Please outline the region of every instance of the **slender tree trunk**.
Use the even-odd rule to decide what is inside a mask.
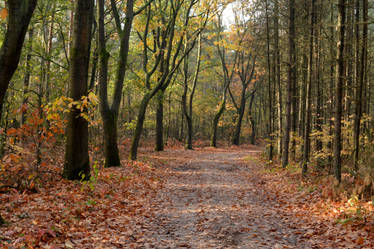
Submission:
[[[50,97],[50,79],[51,74],[50,70],[51,66],[51,62],[49,58],[51,57],[53,46],[53,38],[54,28],[55,14],[54,7],[53,5],[51,21],[48,33],[48,36],[47,53],[48,61],[47,59],[46,64],[45,87],[45,91],[46,103],[49,103]]]
[[[182,102],[183,112],[186,118],[187,124],[187,134],[185,144],[185,148],[191,150],[192,148],[193,126],[193,100],[196,89],[200,69],[201,59],[201,33],[198,38],[198,45],[197,58],[192,87],[192,88],[189,99],[188,109],[187,111],[187,106],[188,78],[188,56],[185,57],[184,72],[185,77],[184,90],[182,97]]]
[[[22,103],[23,107],[22,108],[21,125],[24,125],[26,121],[27,110],[28,100],[28,93],[29,89],[31,72],[32,68],[31,63],[32,56],[31,53],[32,49],[33,41],[34,28],[32,26],[28,32],[28,52],[26,56],[26,70],[24,80],[23,95],[23,99]]]
[[[279,5],[278,0],[274,0],[274,17],[275,15],[274,22],[274,40],[275,38],[274,45],[276,61],[275,63],[276,85],[278,89],[277,95],[278,99],[278,105],[277,103],[278,113],[278,139],[277,150],[280,157],[281,157],[282,153],[282,131],[283,127],[282,120],[283,115],[282,112],[282,97],[281,76],[281,66],[280,59],[279,38]]]
[[[305,109],[306,116],[305,123],[304,127],[305,127],[303,139],[304,139],[303,152],[303,162],[302,173],[304,177],[307,172],[309,162],[310,150],[310,136],[311,126],[312,92],[312,86],[315,80],[314,77],[315,77],[313,68],[314,64],[314,57],[315,23],[316,15],[315,4],[316,0],[312,0],[311,13],[310,37],[309,48],[309,56],[308,73],[308,77],[306,97],[306,111]]]
[[[292,87],[294,83],[296,72],[296,63],[295,48],[296,50],[295,43],[295,0],[288,0],[289,6],[288,5],[289,10],[289,66],[288,73],[287,92],[286,115],[286,125],[284,131],[284,137],[283,135],[284,142],[282,158],[282,167],[286,167],[289,162],[289,144],[290,140],[291,120],[291,111],[292,91]]]
[[[328,113],[330,114],[329,119],[329,129],[328,133],[331,138],[333,135],[333,131],[334,121],[333,121],[334,103],[335,103],[334,96],[335,74],[336,56],[335,41],[334,28],[331,26],[329,30],[330,32],[330,41],[331,39],[330,48],[330,59],[331,57],[330,68],[329,95]],[[327,147],[329,151],[328,162],[333,162],[332,154],[333,152],[333,146],[332,139],[329,139],[328,144],[327,142]],[[333,3],[330,3],[330,22],[333,23],[334,19],[334,11]],[[332,174],[332,164],[330,163],[329,166],[329,174]]]
[[[237,120],[236,124],[233,138],[232,143],[234,145],[239,145],[240,143],[240,138],[242,122],[245,111],[246,101],[246,94],[247,86],[243,86],[242,89],[241,94],[240,105],[239,107]]]
[[[70,74],[69,97],[76,101],[80,101],[82,97],[87,96],[88,72],[89,58],[90,60],[91,31],[93,20],[94,0],[77,0],[75,3],[75,10],[76,18],[74,19],[73,36],[72,44],[70,52]],[[68,116],[68,122],[66,132],[66,139],[65,162],[63,172],[63,177],[70,180],[87,179],[90,174],[88,147],[88,123],[86,119],[81,116],[80,108],[73,107]]]
[[[270,53],[270,32],[269,27],[268,6],[268,1],[266,0],[265,5],[266,3],[266,9],[265,7],[266,15],[266,27],[267,47],[267,62],[268,90],[268,140],[269,138],[268,159],[269,161],[273,160],[273,134],[272,136],[273,130],[273,121],[272,94],[272,89],[271,74]]]
[[[226,93],[225,91],[223,98],[223,99],[218,110],[215,115],[212,123],[211,136],[210,146],[215,147],[217,147],[217,132],[218,124],[219,120],[223,113],[225,109],[226,103]]]
[[[344,0],[339,0],[338,7],[338,27],[339,39],[337,45],[338,50],[337,55],[337,62],[336,85],[336,90],[335,94],[336,98],[335,105],[335,113],[334,150],[334,161],[335,177],[340,184],[341,180],[341,151],[342,147],[341,140],[341,131],[342,109],[342,97],[344,81],[345,76],[344,57],[345,33],[346,5],[345,7],[346,1]]]
[[[124,27],[122,29],[122,25],[119,21],[119,15],[115,1],[111,1],[112,11],[115,17],[117,29],[120,36],[120,50],[116,75],[113,98],[111,106],[109,106],[107,93],[108,89],[107,83],[108,65],[109,53],[106,51],[104,21],[105,16],[104,8],[105,2],[101,0],[99,2],[98,14],[99,20],[99,46],[100,74],[99,78],[101,107],[101,113],[104,129],[104,141],[105,167],[120,166],[120,160],[118,146],[118,123],[119,109],[121,102],[123,86],[129,49],[129,39],[134,15],[133,8],[134,1],[132,0],[127,1],[126,10],[126,15]]]
[[[90,81],[88,90],[90,91],[94,91],[95,84],[96,78],[97,67],[99,54],[98,53],[98,48],[96,47],[93,54],[92,64],[91,73]]]
[[[316,143],[316,151],[317,153],[321,153],[323,148],[322,137],[323,114],[322,112],[323,92],[321,85],[323,85],[322,80],[322,72],[321,67],[322,69],[321,55],[322,57],[321,32],[322,32],[321,25],[318,25],[319,28],[316,32],[316,57],[317,55],[316,62],[316,91],[317,95],[316,106],[316,114],[315,121],[316,123],[315,128],[318,133],[315,143]],[[317,169],[321,169],[322,165],[322,160],[318,157],[317,158]],[[316,13],[316,15],[317,20],[316,23],[320,24],[320,19]],[[321,13],[321,9],[319,6],[317,13]]]
[[[353,82],[354,76],[354,72],[353,67],[355,55],[354,52],[354,45],[353,47],[354,41],[354,17],[353,8],[355,0],[353,0],[352,7],[346,7],[346,39],[347,41],[345,45],[345,49],[344,53],[346,54],[345,65],[346,70],[345,71],[346,77],[345,84],[343,88],[343,119],[348,121],[352,113],[352,97],[354,97],[353,93],[355,89]],[[346,138],[342,145],[347,144],[349,147],[350,139]]]
[[[146,93],[143,97],[139,109],[137,120],[135,131],[132,141],[130,149],[130,153],[129,158],[131,160],[136,160],[137,158],[137,152],[141,135],[142,134],[143,126],[145,119],[146,109],[151,98],[151,94],[150,93]]]
[[[256,135],[255,118],[253,116],[252,112],[252,108],[254,100],[255,93],[254,95],[254,92],[251,96],[249,104],[249,109],[248,113],[251,125],[251,132],[250,143],[253,145],[255,145],[256,139]]]
[[[305,128],[305,120],[306,100],[306,90],[308,78],[308,58],[306,54],[303,54],[302,65],[302,82],[300,86],[300,93],[299,120],[299,125],[298,134],[301,138],[302,137],[304,136]]]
[[[163,124],[164,110],[163,106],[164,98],[164,91],[162,90],[161,92],[160,90],[157,96],[157,101],[156,120],[156,144],[155,151],[163,151],[164,149],[163,133],[164,131]]]
[[[119,153],[117,145],[117,125],[118,113],[111,110],[108,103],[108,96],[107,92],[108,84],[108,61],[110,56],[106,49],[106,45],[105,28],[104,24],[105,14],[104,10],[105,2],[104,0],[98,0],[98,8],[97,6],[98,14],[98,43],[99,65],[99,78],[100,108],[101,116],[103,121],[104,135],[104,143],[105,167],[115,166],[119,166],[120,162]]]
[[[366,69],[365,65],[367,64],[367,50],[368,28],[368,0],[362,0],[363,10],[363,21],[364,25],[363,27],[362,44],[362,48],[361,55],[357,51],[356,56],[361,56],[361,62],[362,63],[358,63],[359,59],[357,59],[356,66],[361,65],[355,70],[358,70],[357,79],[356,102],[355,114],[354,127],[354,169],[356,174],[359,169],[358,163],[359,159],[360,139],[360,131],[362,111],[362,100],[363,90],[365,83],[365,73]],[[358,27],[359,17],[358,11],[359,9],[359,0],[357,0],[356,11],[356,49],[359,50],[359,25]]]

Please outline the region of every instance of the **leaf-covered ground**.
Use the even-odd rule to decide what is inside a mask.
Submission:
[[[90,184],[58,180],[49,185],[40,186],[36,194],[11,192],[1,195],[1,213],[8,222],[5,226],[0,227],[0,248],[113,248],[374,248],[372,210],[362,208],[358,214],[356,205],[355,214],[349,212],[357,203],[347,206],[343,203],[336,203],[322,198],[320,190],[314,186],[301,186],[299,179],[295,179],[295,175],[283,170],[273,170],[259,159],[260,147],[245,147],[219,149],[207,148],[188,151],[181,149],[169,149],[164,152],[143,151],[141,162],[135,163],[123,162],[123,168],[102,169]]]

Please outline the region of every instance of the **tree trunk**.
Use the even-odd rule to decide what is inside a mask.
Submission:
[[[250,119],[251,127],[251,132],[250,143],[253,145],[255,145],[256,139],[256,133],[255,120],[252,113],[252,108],[254,100],[254,92],[251,96],[250,102],[249,105],[249,109],[248,114]]]
[[[163,131],[164,133],[163,122],[164,110],[163,106],[164,98],[164,91],[162,90],[158,93],[157,97],[157,101],[156,120],[156,144],[155,151],[162,151],[164,150]]]
[[[273,130],[273,121],[272,94],[272,88],[271,75],[270,54],[270,32],[269,28],[268,7],[268,1],[266,0],[265,5],[266,3],[266,9],[265,7],[266,15],[266,27],[267,47],[267,62],[268,90],[268,137],[269,141],[268,156],[268,160],[271,161],[273,160],[273,134],[272,136]]]
[[[286,125],[284,130],[283,141],[282,167],[286,167],[289,162],[289,145],[290,141],[291,119],[291,111],[292,91],[292,87],[294,83],[296,72],[295,44],[295,0],[289,0],[289,4],[288,9],[289,7],[289,64],[288,73],[287,92],[286,115]]]
[[[94,0],[77,0],[75,3],[75,14],[73,32],[73,39],[70,52],[70,66],[69,97],[73,99],[73,101],[80,101],[83,97],[87,95],[88,73],[88,68],[90,56],[91,34],[93,19]],[[88,122],[81,114],[80,108],[72,107],[68,116],[68,122],[66,132],[66,139],[65,162],[63,172],[63,177],[71,180],[88,179],[90,172],[88,148]]]
[[[7,28],[3,42],[0,51],[0,117],[2,117],[2,112],[5,95],[9,85],[9,83],[16,69],[17,69],[21,53],[25,37],[32,15],[36,6],[37,0],[14,0],[10,1],[7,1],[8,9],[8,21]]]
[[[104,7],[105,3],[103,0],[99,0],[98,16],[99,20],[99,42],[98,46],[100,65],[100,74],[99,78],[100,92],[100,99],[101,113],[104,129],[104,139],[105,167],[120,166],[120,160],[118,146],[118,132],[117,126],[119,111],[122,95],[123,83],[126,71],[126,66],[129,48],[129,40],[134,13],[133,15],[133,0],[127,1],[126,12],[126,17],[123,30],[120,22],[118,24],[118,16],[119,14],[115,2],[111,1],[112,12],[116,18],[117,29],[120,36],[120,52],[119,56],[115,82],[113,98],[111,106],[109,106],[108,99],[108,81],[107,77],[108,71],[108,63],[109,55],[106,49],[105,39],[106,41],[105,32],[105,25],[104,21],[105,17]]]
[[[48,59],[46,62],[45,82],[45,93],[46,103],[49,103],[50,97],[50,79],[51,74],[50,70],[51,66],[51,62],[49,58],[51,57],[53,46],[53,38],[54,28],[55,14],[54,5],[53,5],[51,21],[48,33],[48,39],[47,48],[46,50]],[[48,122],[47,125],[49,126]]]
[[[365,79],[367,59],[367,50],[368,28],[368,0],[362,0],[363,10],[363,19],[364,27],[363,25],[362,44],[362,48],[361,55],[357,52],[356,56],[361,56],[360,60],[361,58],[360,68],[356,68],[359,72],[357,79],[358,86],[356,92],[356,106],[355,110],[354,131],[354,169],[356,174],[359,169],[358,161],[359,161],[360,136],[360,130],[362,111],[362,100],[363,90],[365,83]],[[359,27],[357,23],[357,32],[356,36],[357,42],[357,51],[359,48]],[[359,5],[359,0],[357,0],[357,11],[358,13]],[[356,17],[356,22],[359,23],[359,17],[360,16]]]
[[[185,144],[185,148],[190,150],[194,147],[192,147],[193,127],[193,118],[192,120],[193,112],[193,102],[194,94],[196,90],[200,68],[201,60],[201,34],[199,34],[198,41],[198,45],[197,58],[193,81],[192,85],[192,89],[190,94],[188,106],[188,110],[187,107],[187,103],[188,81],[188,56],[185,57],[184,66],[184,91],[182,97],[182,106],[183,112],[186,118],[187,124],[187,134]]]
[[[104,24],[105,15],[104,8],[105,0],[99,0],[97,9],[98,11],[98,42],[99,64],[99,76],[100,110],[103,123],[104,133],[104,145],[105,167],[120,166],[119,151],[117,145],[117,125],[118,113],[110,109],[108,102],[107,86],[108,82],[108,64],[109,54],[106,49],[105,27]]]
[[[328,133],[331,138],[333,135],[333,129],[334,123],[333,119],[334,105],[335,100],[334,99],[335,71],[335,67],[336,63],[334,58],[336,58],[335,42],[334,27],[330,27],[329,32],[330,30],[330,37],[331,43],[329,44],[330,46],[330,56],[332,61],[330,63],[330,71],[329,92],[329,96],[328,113],[330,114],[329,119],[329,129]],[[333,151],[333,146],[332,139],[330,139],[327,144],[328,152],[329,150],[328,162],[331,162],[333,161],[332,155]],[[330,19],[331,23],[333,23],[334,17],[334,8],[333,3],[330,3]],[[329,174],[332,174],[332,164],[330,163],[329,166]]]
[[[280,157],[282,154],[282,130],[283,126],[282,121],[283,114],[282,113],[282,97],[281,76],[281,64],[280,59],[279,38],[279,5],[278,0],[274,0],[274,33],[275,31],[274,40],[275,38],[274,44],[276,63],[275,67],[276,69],[274,73],[276,74],[276,85],[278,89],[277,95],[278,99],[278,105],[277,103],[278,113],[278,139],[277,150]]]
[[[32,26],[28,32],[28,52],[26,56],[26,70],[24,79],[23,94],[23,99],[22,103],[23,107],[22,108],[21,121],[21,125],[24,125],[26,121],[27,108],[28,102],[28,93],[29,89],[31,72],[32,68],[31,63],[32,56],[31,56],[33,41],[34,28]]]
[[[321,153],[323,148],[322,135],[323,115],[322,111],[323,97],[323,90],[320,85],[323,85],[322,78],[322,67],[321,63],[322,49],[321,35],[322,31],[320,23],[320,19],[316,13],[318,30],[316,32],[316,57],[317,55],[316,62],[316,90],[317,96],[316,105],[315,130],[319,133],[316,137],[316,152]],[[317,157],[317,169],[321,169],[322,165],[321,158]],[[320,6],[317,12],[320,17],[321,10]]]
[[[223,99],[218,110],[215,115],[212,124],[211,133],[210,146],[215,147],[217,147],[217,132],[218,124],[219,120],[223,113],[225,109],[226,103],[226,92],[223,97]]]
[[[5,220],[3,219],[1,215],[0,216],[0,226],[4,224],[5,224]]]
[[[346,6],[345,8],[346,0],[339,0],[338,7],[338,29],[339,37],[337,45],[338,50],[337,53],[337,62],[336,85],[335,94],[336,98],[335,105],[335,113],[334,150],[334,161],[335,177],[340,184],[341,181],[341,151],[342,147],[341,140],[341,131],[342,109],[342,97],[344,81],[345,76],[344,57],[345,36],[345,32]]]
[[[240,143],[240,138],[242,122],[245,111],[246,101],[246,92],[247,88],[248,87],[244,86],[242,88],[240,104],[237,120],[236,124],[233,138],[232,143],[233,145],[237,145],[237,147]]]
[[[304,177],[307,172],[309,162],[310,148],[310,136],[311,126],[312,92],[312,86],[314,82],[314,77],[315,77],[313,68],[314,64],[314,56],[315,26],[316,12],[315,8],[315,4],[316,0],[312,0],[311,13],[310,33],[309,48],[309,54],[308,75],[308,79],[306,93],[306,108],[305,113],[306,115],[304,127],[305,127],[303,139],[304,140],[303,151],[303,161],[302,172]]]
[[[132,141],[130,149],[130,153],[129,158],[131,160],[136,160],[137,158],[137,152],[141,135],[142,134],[143,126],[145,119],[146,110],[149,102],[151,98],[151,94],[150,93],[146,93],[143,97],[139,110],[137,120],[135,131]]]

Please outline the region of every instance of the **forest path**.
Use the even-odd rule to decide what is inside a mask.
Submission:
[[[291,220],[295,219],[292,213],[284,211],[267,194],[266,189],[261,187],[264,183],[261,177],[262,168],[250,156],[261,152],[260,148],[252,147],[253,148],[205,149],[190,151],[173,151],[157,154],[158,158],[165,161],[170,169],[168,179],[163,188],[154,201],[154,217],[150,217],[144,234],[142,248],[249,248],[318,248],[311,245],[301,237],[306,232],[301,230]]]

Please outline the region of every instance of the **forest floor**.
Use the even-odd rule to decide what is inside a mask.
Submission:
[[[374,248],[374,223],[365,216],[371,214],[360,208],[360,216],[349,212],[344,203],[329,201],[322,198],[320,189],[300,185],[300,180],[295,173],[285,170],[277,170],[261,161],[262,148],[251,146],[220,148],[198,148],[192,151],[186,151],[181,148],[168,149],[164,152],[152,152],[151,148],[141,151],[139,162],[122,161],[123,167],[100,170],[90,182],[83,183],[66,181],[61,179],[39,186],[37,193],[13,192],[0,195],[0,208],[2,216],[7,220],[7,224],[0,227],[0,248],[7,248],[193,248],[353,248]]]

